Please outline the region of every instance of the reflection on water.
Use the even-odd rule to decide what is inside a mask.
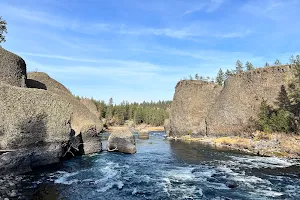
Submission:
[[[77,158],[64,162],[59,169],[45,170],[31,174],[22,187],[22,199],[28,199],[151,199],[297,199],[300,195],[299,162],[295,160],[262,157],[245,155],[234,152],[217,150],[203,145],[164,140],[164,133],[151,133],[149,140],[137,140],[137,154],[133,155],[103,152],[99,154]],[[235,187],[232,189],[228,188],[229,184]]]

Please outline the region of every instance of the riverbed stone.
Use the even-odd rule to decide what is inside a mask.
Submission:
[[[110,151],[116,151],[124,153],[132,154],[136,153],[135,137],[129,130],[128,131],[116,132],[111,133],[108,139],[107,144],[107,150]]]

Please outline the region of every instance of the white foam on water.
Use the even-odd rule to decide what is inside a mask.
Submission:
[[[266,190],[256,189],[256,192],[254,193],[250,192],[253,194],[257,194],[255,195],[260,194],[261,196],[270,197],[274,197],[272,198],[283,196],[283,193],[275,191],[270,190]]]
[[[111,189],[115,186],[120,190],[123,188],[124,184],[122,181],[116,181],[118,182],[113,182],[107,183],[104,187],[100,187],[102,188],[95,190],[98,192],[102,193],[107,191]]]
[[[192,172],[193,168],[189,168],[185,167],[186,168],[179,168],[169,171],[165,172],[166,176],[167,177],[174,181],[179,181],[177,182],[186,181],[193,180],[194,178],[194,176]]]
[[[72,179],[70,178],[80,173],[78,172],[69,173],[67,172],[61,171],[57,172],[59,173],[59,177],[53,182],[59,184],[71,185],[71,184],[79,182],[79,180],[77,179]]]
[[[296,160],[282,158],[274,157],[269,157],[249,156],[240,157],[236,156],[229,156],[233,159],[230,161],[226,161],[225,164],[230,165],[233,167],[236,167],[241,168],[239,167],[246,168],[283,168],[292,166],[297,164]]]

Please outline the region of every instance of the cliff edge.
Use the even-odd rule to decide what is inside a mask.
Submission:
[[[234,75],[227,80],[223,87],[217,85],[213,83],[209,83],[200,81],[181,81],[177,84],[171,108],[170,123],[170,136],[176,137],[184,135],[213,135],[217,136],[224,135],[237,135],[246,130],[250,119],[257,119],[261,102],[266,99],[269,104],[274,104],[279,93],[282,85],[287,86],[288,82],[293,76],[293,65],[283,65],[274,67],[260,68]]]

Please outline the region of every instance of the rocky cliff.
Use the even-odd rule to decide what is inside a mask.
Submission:
[[[30,171],[34,168],[39,166],[57,163],[63,158],[67,156],[79,155],[97,152],[101,151],[101,142],[97,134],[101,131],[103,127],[102,123],[97,116],[71,94],[67,88],[44,73],[29,73],[27,80],[26,69],[26,65],[23,59],[10,52],[0,48],[0,107],[1,111],[0,116],[0,174],[8,171],[23,172]]]
[[[213,83],[207,83],[199,81],[180,81],[177,85],[171,109],[170,124],[170,136],[178,136],[190,134],[203,135],[203,134],[212,135],[228,135],[239,134],[245,130],[249,124],[249,118],[256,119],[258,115],[261,101],[266,99],[269,104],[273,104],[278,96],[282,85],[287,85],[289,81],[293,76],[293,67],[289,65],[273,67],[265,68],[261,68],[254,70],[241,73],[233,76],[226,81],[224,87],[217,86]]]
[[[194,133],[203,134],[205,135],[207,132],[207,122],[206,120],[209,113],[213,106],[216,102],[217,98],[220,94],[222,87],[218,86],[213,83],[204,82],[200,81],[180,81],[176,87],[175,93],[171,108],[170,115],[170,136],[179,135],[185,135]]]

